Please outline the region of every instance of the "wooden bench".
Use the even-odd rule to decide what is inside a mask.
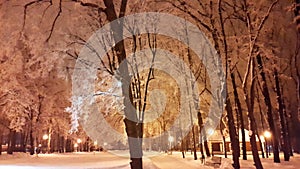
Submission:
[[[206,160],[205,164],[210,166],[214,166],[214,168],[219,168],[221,164],[222,158],[223,157],[212,156],[214,157],[209,158],[211,159]]]

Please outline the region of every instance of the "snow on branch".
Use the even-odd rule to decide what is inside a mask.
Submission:
[[[120,95],[108,92],[104,92],[98,91],[100,92],[96,92],[93,96],[105,95],[110,96],[121,97],[123,96],[120,96]]]

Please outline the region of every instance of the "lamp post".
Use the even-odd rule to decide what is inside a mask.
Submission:
[[[97,141],[94,141],[93,146],[94,144],[94,152],[93,150],[94,154],[95,156],[95,152],[97,149],[97,145],[98,145]]]
[[[268,139],[270,139],[272,135],[271,134],[269,131],[265,131],[263,135],[264,135],[265,139],[266,147],[266,156],[268,159],[269,155],[271,155],[270,152],[268,143]]]
[[[77,153],[78,149],[78,144],[76,143],[75,142],[74,147],[74,148]]]
[[[46,152],[47,151],[48,154],[49,152],[49,144],[48,140],[49,138],[48,134],[44,134],[42,138],[44,140],[44,144],[47,148]]]
[[[173,136],[169,136],[168,139],[170,146],[170,153],[172,156],[172,142],[174,142],[174,137]]]
[[[77,139],[78,146],[79,148],[79,153],[81,150],[81,146],[82,140],[81,139]]]
[[[106,142],[104,142],[103,145],[103,150],[105,153],[106,149],[105,151],[107,145],[109,144]]]

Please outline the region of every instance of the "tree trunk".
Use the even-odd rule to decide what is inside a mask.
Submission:
[[[193,144],[194,160],[195,160],[199,159],[197,157],[196,142],[195,130],[195,126],[192,126],[192,130]]]
[[[61,153],[65,153],[65,140],[64,136],[60,136],[59,141],[60,139],[59,148],[59,152]]]
[[[230,99],[231,98],[227,97],[226,102],[225,109],[226,107],[228,123],[229,129],[229,133],[232,146],[231,145],[232,151],[233,160],[234,164],[233,165],[234,169],[238,169],[240,168],[239,157],[239,149],[240,149],[239,145],[239,141],[237,135],[236,128],[234,124],[234,120],[233,113],[231,105]]]
[[[2,151],[3,139],[3,131],[1,127],[0,130],[0,155],[2,155]]]
[[[289,121],[290,120],[288,115],[286,109],[284,98],[282,98],[282,102],[284,114],[286,121],[287,134],[288,144],[290,156],[293,156],[293,150],[291,142],[291,133]]]
[[[222,129],[220,126],[220,131],[222,136],[223,146],[224,153],[224,157],[227,158],[227,152],[226,141],[226,137],[225,137]]]
[[[206,137],[204,137],[205,141],[204,139],[204,144],[205,152],[207,156],[207,157],[211,157],[211,154],[209,149],[208,142]]]
[[[52,129],[50,128],[48,132],[47,146],[47,153],[48,153],[52,152],[51,148],[52,144],[51,145],[52,137]]]
[[[295,0],[296,6],[295,10],[294,13],[295,11],[296,20],[296,24],[298,32],[300,33],[300,17],[299,19],[300,13],[300,0]]]
[[[12,133],[11,142],[11,151],[14,152],[15,151],[16,143],[16,133],[15,129]]]
[[[182,138],[181,145],[181,147],[182,157],[185,158],[185,149],[186,151],[185,147],[185,143],[184,138]]]
[[[29,136],[30,146],[30,155],[34,155],[34,139],[33,134],[33,130],[31,127]]]
[[[127,62],[125,62],[119,69],[120,74],[121,78],[122,88],[124,107],[125,119],[124,119],[126,134],[127,132],[128,141],[130,152],[129,151],[131,160],[130,165],[132,169],[143,169],[142,162],[142,144],[143,128],[143,124],[138,122],[136,115],[136,111],[132,107],[132,95],[130,87],[130,79]],[[122,39],[123,35],[123,27],[122,23],[116,22],[112,22],[120,17],[124,16],[126,10],[127,0],[122,0],[121,2],[120,15],[118,16],[115,9],[113,1],[109,0],[104,0],[104,4],[106,7],[105,13],[109,21],[113,23],[111,26],[111,29],[113,33],[113,37],[116,42]],[[125,45],[123,40],[116,44],[115,47],[119,65],[126,59]]]
[[[222,118],[223,120],[223,116],[220,120],[220,131],[222,138],[223,143],[224,157],[227,158],[227,154],[226,139],[225,134],[223,130],[227,127],[226,126],[223,121]]]
[[[256,168],[257,169],[263,169],[263,167],[260,160],[257,146],[256,141],[257,129],[256,125],[255,116],[253,111],[254,107],[254,96],[255,94],[254,89],[255,87],[254,83],[256,79],[257,78],[253,78],[254,76],[254,62],[252,58],[252,65],[251,69],[252,75],[251,80],[252,78],[250,89],[250,98],[248,98],[248,96],[245,97],[248,111],[248,115],[249,119],[251,132],[250,135],[250,141],[253,158]]]
[[[262,60],[260,55],[258,54],[256,57],[258,65],[258,66],[262,80],[262,92],[267,109],[268,121],[270,129],[273,139],[273,146],[274,162],[276,163],[280,163],[279,153],[279,149],[278,136],[276,129],[276,125],[273,118],[272,108],[271,101],[267,84],[266,76],[265,76]]]
[[[29,137],[29,129],[28,127],[25,133],[24,147],[24,151],[25,153],[27,148]]]
[[[253,158],[256,168],[257,169],[263,169],[263,167],[260,160],[257,147],[256,140],[256,134],[254,130],[250,136],[250,139],[251,147]],[[249,114],[249,118],[253,120],[255,119],[254,115],[250,115]],[[250,127],[252,128],[255,126]],[[252,125],[254,124],[249,124]],[[253,112],[251,113],[253,114]],[[251,121],[250,123],[252,123]],[[254,117],[251,117],[252,116]]]
[[[281,126],[281,133],[283,141],[282,147],[284,154],[284,159],[285,161],[289,161],[290,156],[289,153],[288,138],[288,133],[286,124],[286,120],[284,115],[284,111],[282,99],[281,94],[279,81],[277,69],[275,67],[274,69],[274,73],[275,83],[277,99],[278,108],[280,120]]]
[[[72,152],[73,148],[72,150],[72,143],[71,139],[67,138],[66,141],[66,151],[67,153]]]
[[[199,142],[200,140],[200,145],[201,159],[205,159],[203,148],[203,139],[201,134],[201,130],[204,129],[203,126],[203,121],[201,113],[202,112],[198,112],[197,115],[198,120],[198,124],[200,129],[199,130],[200,138]],[[205,134],[205,132],[202,133]]]
[[[10,129],[9,138],[9,142],[8,147],[7,154],[13,154],[13,153],[15,149],[16,138],[15,137],[16,131]]]
[[[300,131],[299,115],[300,109],[300,72],[299,61],[300,37],[300,0],[295,0],[296,7],[295,8],[294,13],[296,18],[296,22],[298,31],[297,38],[297,43],[294,59],[294,66],[296,70],[295,73],[296,74],[294,78],[296,83],[297,101],[298,110],[297,112],[299,113],[291,113],[291,118],[293,127],[296,132],[293,133],[294,139],[293,144],[294,152],[299,153],[300,153],[300,136],[297,132],[299,129]]]
[[[25,132],[21,132],[21,140],[20,141],[21,151],[25,153],[26,151],[26,133]]]
[[[262,155],[262,158],[265,158],[265,153],[263,148],[263,144],[261,139],[258,133],[258,131],[256,131],[256,134],[258,135],[256,135],[258,138],[261,151]]]
[[[265,130],[264,119],[264,115],[261,108],[260,102],[258,89],[258,85],[256,85],[256,95],[259,111],[260,115],[260,119],[263,133]],[[267,148],[266,139],[264,139],[265,143],[263,144],[259,136],[259,132],[257,130],[257,132],[259,139],[262,152],[263,158],[266,158],[264,157],[268,158],[268,153]],[[262,148],[265,147],[265,149]]]
[[[242,146],[243,160],[247,160],[247,152],[246,148],[245,131],[245,127],[244,122],[242,109],[238,94],[237,89],[234,73],[232,71],[231,73],[231,77],[232,85],[234,93],[234,97],[237,108],[238,113],[239,117],[240,124],[241,128],[242,140]]]

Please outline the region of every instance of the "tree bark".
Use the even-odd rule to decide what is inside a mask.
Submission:
[[[47,153],[48,153],[52,152],[51,148],[52,144],[51,145],[52,139],[52,131],[51,127],[48,131],[48,135],[47,144]]]
[[[132,169],[143,169],[142,160],[142,144],[143,128],[143,124],[138,122],[135,111],[132,107],[132,95],[130,87],[130,78],[128,69],[127,62],[125,62],[118,72],[120,72],[122,87],[122,91],[124,98],[123,100],[124,104],[125,119],[124,120],[126,133],[127,133],[130,152],[130,158],[131,160],[130,165]],[[117,16],[113,1],[109,0],[103,0],[106,7],[105,13],[108,20],[113,23],[111,26],[111,29],[113,33],[113,37],[116,42],[123,37],[123,27],[122,23],[118,22],[112,22],[118,18],[124,16],[126,10],[127,0],[122,0],[121,3],[120,15]],[[123,40],[116,44],[115,47],[119,65],[126,59],[126,55],[124,42]]]
[[[13,154],[13,153],[15,149],[16,137],[15,138],[16,132],[17,131],[10,129],[9,138],[9,142],[8,147],[7,154]]]
[[[298,31],[297,38],[297,43],[295,51],[294,60],[294,62],[295,74],[293,78],[296,84],[297,98],[298,113],[295,113],[291,112],[290,116],[291,114],[292,125],[295,130],[296,131],[300,130],[299,116],[300,108],[300,75],[299,58],[300,40],[300,0],[295,0],[295,4],[296,6],[294,12],[296,19],[297,17],[296,22]],[[293,132],[293,138],[294,136],[293,144],[294,152],[296,153],[300,153],[300,136],[297,132]]]
[[[230,98],[228,97],[227,96],[225,108],[227,112],[227,116],[229,129],[229,133],[231,142],[232,153],[233,159],[234,164],[233,165],[234,169],[238,169],[240,168],[239,157],[239,140],[238,140],[236,128],[234,124],[234,120],[233,113],[231,105]]]
[[[29,136],[30,146],[30,155],[34,155],[34,139],[33,134],[33,130],[31,127]]]
[[[66,151],[67,153],[72,152],[73,148],[72,147],[72,143],[71,139],[67,137],[66,140]]]
[[[2,155],[2,151],[3,139],[3,131],[0,127],[0,155]]]
[[[289,121],[290,120],[288,115],[286,109],[284,98],[282,98],[283,109],[285,118],[286,120],[287,134],[288,144],[290,156],[293,156],[293,150],[291,142],[291,133]],[[282,94],[283,96],[283,93]]]
[[[242,146],[243,160],[247,160],[247,152],[246,148],[245,131],[245,127],[244,122],[242,109],[241,104],[239,99],[239,95],[238,95],[236,83],[234,74],[235,73],[231,72],[231,77],[232,85],[234,93],[234,97],[237,108],[238,113],[239,115],[239,119],[241,128],[242,140]]]
[[[295,10],[294,13],[295,11],[296,20],[296,24],[298,32],[300,33],[300,17],[299,19],[300,13],[300,0],[295,0],[296,6]]]
[[[226,140],[225,136],[223,132],[223,130],[220,126],[220,131],[222,136],[223,146],[224,153],[224,157],[227,158],[227,153]],[[222,122],[221,121],[221,123],[222,123]]]
[[[283,141],[282,147],[284,154],[284,159],[285,161],[289,161],[290,156],[289,152],[288,139],[288,133],[286,124],[286,120],[284,115],[284,111],[282,99],[280,88],[279,80],[278,76],[278,72],[276,68],[274,68],[274,75],[276,91],[277,99],[278,108],[280,120],[281,126],[281,133]]]
[[[181,147],[182,157],[185,158],[185,153],[186,149],[184,148],[186,148],[184,138],[182,138],[181,145]]]
[[[260,73],[262,80],[262,93],[264,97],[265,105],[266,103],[267,109],[268,121],[270,129],[273,139],[273,146],[274,162],[276,163],[280,163],[279,152],[279,148],[278,135],[276,129],[276,125],[273,118],[273,115],[271,101],[269,91],[265,74],[263,69],[264,69],[262,61],[260,54],[259,53],[256,57],[257,62]]]
[[[254,97],[255,93],[254,89],[255,87],[254,83],[256,79],[257,78],[253,78],[254,74],[254,62],[252,58],[251,60],[252,64],[251,68],[252,80],[250,86],[250,97],[249,99],[247,95],[246,98],[246,102],[248,111],[248,115],[250,123],[250,127],[251,131],[250,136],[250,141],[253,158],[256,168],[257,169],[263,169],[263,167],[260,160],[258,152],[258,150],[256,142],[257,129],[256,124],[254,112],[253,113],[254,107]]]
[[[256,131],[256,135],[259,141],[259,145],[261,150],[262,156],[262,158],[265,158],[265,153],[263,148],[263,144],[261,139],[258,133],[258,131]]]
[[[200,112],[197,113],[198,120],[198,124],[200,129],[199,130],[200,138],[199,143],[200,141],[200,149],[201,155],[201,159],[205,159],[203,148],[203,142],[202,144],[203,140],[201,135],[201,131],[203,127],[203,122],[202,117]]]
[[[197,155],[196,144],[196,140],[195,136],[196,138],[195,133],[195,126],[192,126],[192,130],[193,144],[194,160],[196,160],[198,159]]]
[[[20,147],[21,145],[21,151],[25,153],[26,151],[26,136],[25,132],[24,132],[19,133],[21,134]]]

